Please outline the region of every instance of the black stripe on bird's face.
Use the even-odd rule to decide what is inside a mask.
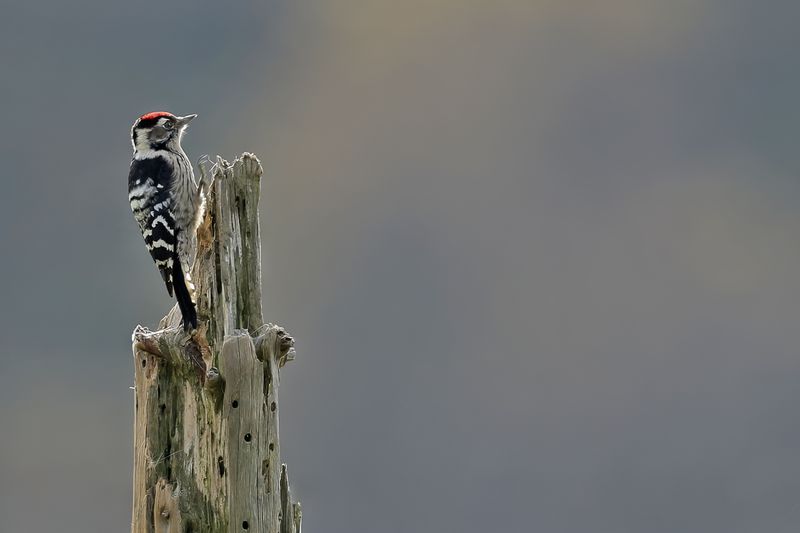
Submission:
[[[132,129],[132,141],[135,148],[139,149],[144,147],[148,147],[155,150],[165,149],[168,143],[174,139],[178,139],[180,130],[178,123],[177,117],[171,116],[160,116],[158,117],[150,117],[140,118],[134,125]]]

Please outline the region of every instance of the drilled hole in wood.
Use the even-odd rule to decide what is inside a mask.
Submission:
[[[231,405],[232,405],[233,408],[238,408],[238,400],[233,400]]]
[[[272,451],[274,450],[274,443],[270,443],[269,446],[269,450]]]
[[[220,477],[224,476],[225,474],[225,469],[224,460],[222,456],[218,456],[218,472]]]
[[[249,525],[248,521],[243,521],[242,524],[242,529],[247,530],[249,529]]]
[[[142,362],[142,367],[146,367],[147,362],[146,359],[143,359]]]
[[[276,402],[272,402],[270,408],[273,413],[276,409]]]
[[[244,436],[244,440],[247,442],[250,442],[252,439],[252,437],[250,433],[246,433]]]

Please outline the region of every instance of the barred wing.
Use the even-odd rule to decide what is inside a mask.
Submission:
[[[159,157],[149,159],[132,161],[129,177],[129,199],[132,211],[141,231],[147,248],[160,272],[170,296],[173,296],[173,272],[177,241],[174,216],[172,210],[172,200],[170,192],[169,173],[166,161]]]

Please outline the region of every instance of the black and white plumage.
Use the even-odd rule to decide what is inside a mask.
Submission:
[[[179,143],[187,125],[196,115],[180,117],[164,112],[154,112],[143,115],[134,123],[131,133],[134,152],[130,167],[128,187],[130,205],[150,253],[160,272],[170,297],[175,295],[183,318],[184,329],[197,328],[197,316],[188,274],[193,256],[195,231],[203,215],[204,203],[204,189],[196,184],[191,163]]]

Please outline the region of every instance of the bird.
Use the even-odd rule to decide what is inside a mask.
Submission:
[[[141,232],[146,246],[161,275],[169,296],[176,298],[182,317],[182,324],[185,331],[197,328],[197,311],[192,295],[193,288],[189,275],[195,243],[195,234],[205,208],[205,184],[195,182],[192,164],[180,144],[188,125],[197,115],[179,116],[163,111],[145,113],[135,120],[131,129],[131,139],[133,150],[128,179],[128,196],[132,212]]]

